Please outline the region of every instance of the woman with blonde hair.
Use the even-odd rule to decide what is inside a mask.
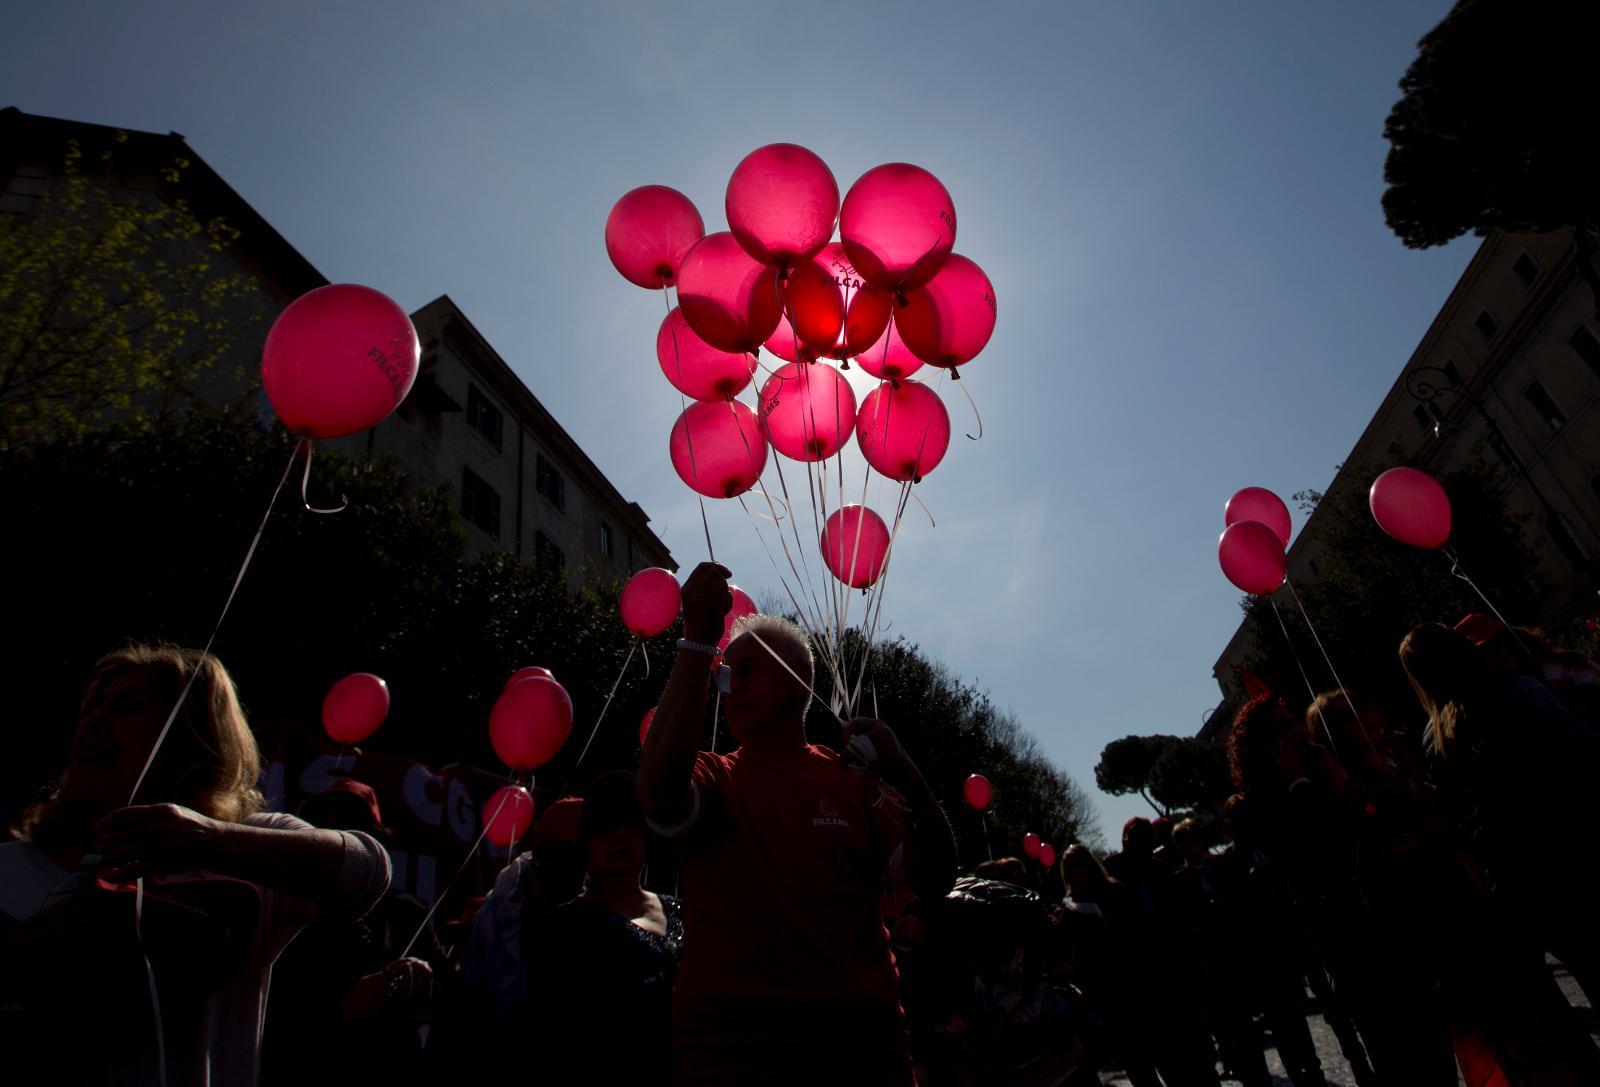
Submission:
[[[13,831],[18,840],[0,845],[0,1018],[18,1059],[38,1052],[58,1082],[256,1084],[260,1034],[272,963],[301,927],[322,916],[361,917],[388,888],[389,856],[364,833],[316,829],[290,815],[261,812],[260,755],[228,673],[216,659],[186,648],[132,645],[100,659],[85,690],[66,768],[44,798],[24,811]],[[59,1031],[71,1039],[88,1025],[98,1044],[62,1049],[45,1041]],[[158,738],[186,686],[188,693],[158,749]]]

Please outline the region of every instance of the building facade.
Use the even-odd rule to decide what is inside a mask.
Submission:
[[[646,566],[676,567],[639,505],[624,498],[450,299],[442,296],[411,315],[423,348],[415,387],[396,413],[369,431],[324,444],[351,456],[392,456],[416,487],[449,485],[475,554],[499,546],[522,558],[563,568],[573,589],[592,576],[609,581]],[[263,421],[272,422],[260,395],[260,350],[273,320],[294,298],[329,281],[239,195],[179,135],[135,132],[23,113],[13,107],[0,110],[0,229],[39,211],[74,178],[90,180],[99,199],[181,203],[198,222],[224,221],[229,229],[227,243],[216,249],[207,236],[179,239],[149,253],[147,259],[192,264],[248,280],[253,288],[228,304],[228,340],[216,363],[176,394],[216,405],[261,405]]]
[[[1377,466],[1394,463],[1396,451],[1422,469],[1443,472],[1468,461],[1476,447],[1498,462],[1509,484],[1504,498],[1511,514],[1526,515],[1526,539],[1536,555],[1546,590],[1535,622],[1553,628],[1594,612],[1600,583],[1600,331],[1595,298],[1580,276],[1570,233],[1530,235],[1491,234],[1483,242],[1327,489],[1330,496],[1348,488],[1365,488]],[[1212,669],[1225,700],[1210,721],[1224,725],[1247,693],[1239,670],[1252,655],[1250,628],[1242,623]],[[1317,577],[1319,565],[1318,511],[1313,511],[1288,552],[1289,579],[1304,585]]]

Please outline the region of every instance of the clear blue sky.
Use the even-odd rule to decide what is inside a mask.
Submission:
[[[985,353],[963,371],[989,432],[974,444],[964,400],[948,400],[959,431],[946,462],[917,489],[939,522],[910,521],[898,546],[884,613],[894,628],[992,692],[1095,797],[1108,834],[1144,803],[1094,792],[1092,769],[1104,742],[1130,732],[1192,732],[1219,696],[1208,670],[1239,621],[1238,595],[1215,568],[1224,499],[1247,483],[1290,492],[1326,485],[1465,265],[1472,242],[1419,254],[1403,249],[1381,222],[1382,123],[1418,38],[1449,9],[1446,0],[1345,3],[631,3],[54,3],[13,8],[0,43],[0,106],[144,130],[175,130],[332,280],[370,283],[411,309],[448,292],[624,493],[644,506],[682,564],[703,558],[698,511],[665,460],[666,436],[679,405],[652,357],[662,301],[616,276],[600,242],[606,211],[622,192],[650,181],[682,188],[720,230],[725,178],[745,152],[775,140],[803,143],[827,159],[843,188],[878,162],[915,161],[945,181],[961,217],[957,248],[983,265],[996,285],[1000,324]],[[770,565],[737,505],[711,511],[719,555],[757,596],[778,588]]]

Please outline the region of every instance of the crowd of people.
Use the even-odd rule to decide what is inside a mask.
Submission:
[[[1600,994],[1600,937],[1593,922],[1600,867],[1585,798],[1600,766],[1595,664],[1486,617],[1415,628],[1398,648],[1424,727],[1399,729],[1357,694],[1323,693],[1301,714],[1267,694],[1239,710],[1226,740],[1234,790],[1211,818],[1130,819],[1113,854],[1070,845],[1055,871],[1009,855],[959,873],[954,835],[934,792],[886,722],[845,721],[839,750],[806,742],[814,665],[803,631],[775,616],[743,618],[724,654],[716,648],[731,601],[726,568],[703,563],[683,586],[684,632],[636,772],[609,771],[545,809],[472,915],[446,934],[420,899],[393,891],[383,814],[372,788],[344,778],[291,814],[262,812],[259,753],[226,670],[193,650],[135,647],[103,658],[89,681],[66,769],[0,843],[0,1028],[10,1070],[61,1083],[272,1084],[455,1082],[496,1075],[543,1083],[1093,1085],[1114,1066],[1136,1087],[1268,1086],[1267,1036],[1294,1087],[1329,1084],[1307,1017],[1321,1014],[1359,1087],[1423,1087],[1600,1084],[1600,1054],[1548,965],[1556,958],[1593,1002]],[[711,690],[720,688],[732,753],[700,749]],[[670,895],[646,876],[650,840],[670,842],[676,859]]]

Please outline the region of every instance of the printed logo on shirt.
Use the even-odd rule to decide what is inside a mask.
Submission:
[[[817,815],[813,820],[813,827],[838,827],[847,828],[851,825],[848,820],[844,819],[839,811],[831,801],[822,797],[818,802]]]

